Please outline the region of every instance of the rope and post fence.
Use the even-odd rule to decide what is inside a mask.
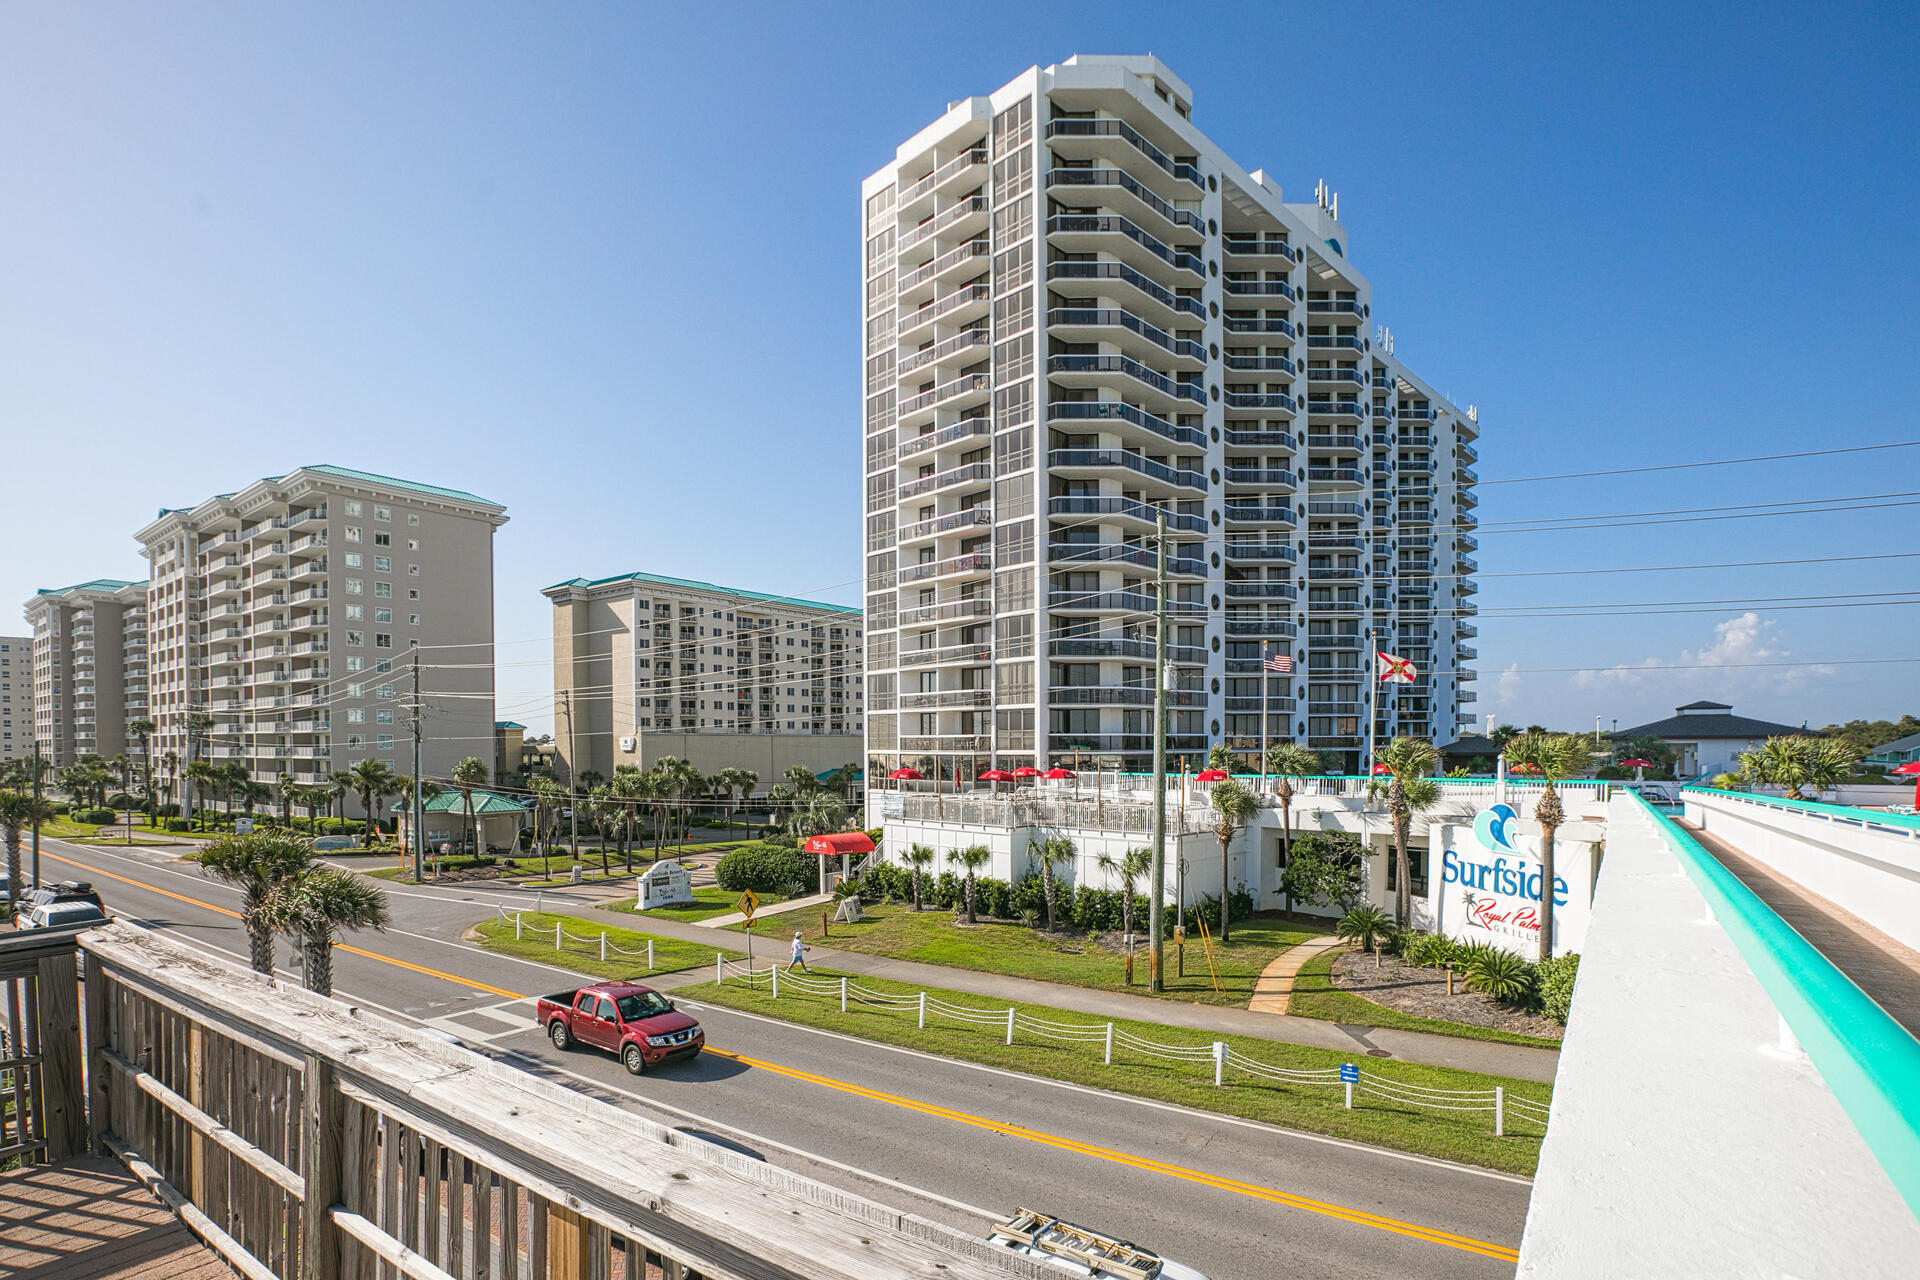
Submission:
[[[1511,1093],[1504,1085],[1483,1089],[1442,1089],[1395,1078],[1350,1062],[1323,1068],[1290,1068],[1260,1060],[1223,1041],[1188,1044],[1147,1039],[1114,1022],[1071,1022],[1043,1018],[1015,1007],[988,1009],[954,1003],[925,990],[903,993],[876,991],[847,976],[828,977],[781,972],[779,965],[760,967],[715,956],[716,982],[724,985],[730,978],[751,988],[764,984],[776,998],[798,995],[837,999],[843,1014],[855,1005],[915,1015],[918,1027],[926,1028],[929,1015],[970,1029],[989,1030],[1010,1047],[1021,1033],[1051,1042],[1099,1047],[1104,1065],[1113,1065],[1115,1051],[1193,1071],[1210,1071],[1215,1087],[1231,1087],[1235,1074],[1267,1084],[1310,1089],[1341,1087],[1346,1109],[1354,1109],[1356,1093],[1401,1107],[1489,1115],[1495,1136],[1504,1136],[1516,1121],[1544,1131],[1550,1105]]]

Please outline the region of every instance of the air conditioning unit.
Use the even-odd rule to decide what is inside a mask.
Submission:
[[[633,753],[636,749],[636,739],[633,737],[623,737],[619,739],[619,749],[624,753]]]

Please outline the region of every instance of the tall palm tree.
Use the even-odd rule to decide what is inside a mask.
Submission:
[[[1224,771],[1231,773],[1235,762],[1233,754],[1225,744],[1216,744],[1209,749],[1208,756],[1208,768]]]
[[[738,793],[739,799],[734,805],[734,812],[737,817],[740,806],[744,804],[746,794],[757,781],[757,775],[747,770],[731,766],[722,769],[713,777],[717,788],[730,802]],[[731,822],[728,831],[731,837]]]
[[[327,786],[312,785],[297,788],[296,804],[306,809],[309,819],[309,836],[317,835],[317,813],[323,807],[331,808],[332,792]]]
[[[1544,789],[1534,809],[1533,819],[1540,825],[1541,884],[1539,961],[1544,962],[1552,958],[1555,867],[1555,836],[1566,815],[1555,785],[1556,780],[1568,776],[1587,760],[1587,742],[1575,735],[1530,730],[1509,741],[1504,753],[1510,767],[1526,766],[1544,780]]]
[[[821,783],[813,771],[802,765],[796,764],[785,770],[783,776],[788,783],[802,798],[821,788]]]
[[[474,791],[486,783],[488,776],[486,765],[479,758],[470,756],[459,761],[451,770],[450,779],[460,794],[467,817],[472,841],[472,852],[477,855],[481,850],[481,842],[474,802]]]
[[[354,774],[344,769],[330,772],[324,785],[329,797],[328,804],[328,814],[330,823],[336,820],[345,822],[344,799],[354,788],[355,782]]]
[[[127,723],[127,731],[137,739],[140,745],[140,757],[144,778],[145,810],[149,827],[154,825],[155,813],[153,762],[151,751],[151,738],[158,726],[151,719],[137,718]]]
[[[270,799],[272,795],[271,789],[267,784],[255,781],[250,778],[239,785],[244,813],[251,818],[257,805]]]
[[[991,853],[987,846],[978,844],[969,846],[954,853],[951,858],[960,864],[966,871],[963,884],[966,922],[970,925],[976,923],[976,900],[977,872],[990,861]]]
[[[826,791],[816,791],[798,808],[788,823],[788,832],[800,840],[817,835],[837,833],[848,829],[849,816],[846,804],[838,796]]]
[[[785,826],[798,806],[799,794],[791,785],[783,783],[772,786],[767,793],[767,801],[769,808],[770,826]],[[786,820],[779,817],[783,811],[789,816]]]
[[[361,801],[366,819],[362,847],[369,849],[379,820],[379,807],[384,799],[399,792],[398,780],[393,770],[383,761],[369,758],[358,761],[346,771],[353,780],[351,785]]]
[[[1408,848],[1412,814],[1416,807],[1429,807],[1437,797],[1437,788],[1415,787],[1417,783],[1427,782],[1438,765],[1438,752],[1428,739],[1399,736],[1383,746],[1376,752],[1376,761],[1389,771],[1390,778],[1385,797],[1393,828],[1397,876],[1396,897],[1396,923],[1403,928],[1409,924],[1411,912],[1410,862]],[[1425,804],[1417,806],[1412,802],[1417,798],[1425,800]],[[1410,789],[1420,791],[1418,798],[1411,794]]]
[[[1030,852],[1036,855],[1041,866],[1048,932],[1057,932],[1057,905],[1058,883],[1055,867],[1072,861],[1078,850],[1070,837],[1054,836],[1038,842],[1030,842]]]
[[[903,859],[911,869],[912,880],[913,910],[917,912],[923,910],[923,874],[935,859],[936,853],[931,847],[920,843],[912,843],[902,855]]]
[[[115,754],[108,763],[108,767],[117,778],[120,791],[124,794],[132,790],[131,778],[133,769],[133,762],[125,752]]]
[[[294,775],[289,771],[284,769],[279,772],[276,783],[281,810],[282,824],[291,826],[291,812],[294,801],[293,793],[297,785]]]
[[[206,829],[206,795],[212,788],[217,768],[208,761],[194,760],[187,764],[185,770],[187,784],[194,796],[194,806],[201,831]]]
[[[17,909],[19,897],[23,888],[23,872],[21,858],[21,833],[23,828],[35,827],[46,820],[50,809],[46,802],[25,791],[0,792],[0,838],[4,839],[8,880],[7,910],[9,921]]]
[[[586,811],[600,836],[599,845],[603,874],[610,874],[610,868],[607,845],[609,837],[617,828],[617,814],[618,802],[614,800],[610,786],[604,783],[593,787],[586,797]]]
[[[1151,868],[1152,850],[1146,846],[1127,850],[1119,859],[1110,853],[1098,854],[1097,863],[1101,869],[1115,876],[1122,882],[1122,913],[1123,933],[1132,935],[1135,913],[1135,885]]]
[[[288,831],[269,829],[248,833],[223,835],[209,842],[199,853],[200,864],[209,875],[243,891],[241,918],[248,937],[251,966],[258,973],[271,975],[274,967],[273,924],[266,912],[269,898],[282,882],[297,877],[313,865],[312,843]]]
[[[302,948],[305,988],[323,996],[332,995],[332,952],[334,935],[340,931],[366,929],[384,930],[389,918],[385,895],[370,879],[346,870],[323,865],[310,868],[273,886],[259,912],[270,928],[288,935]]]
[[[1855,758],[1851,750],[1838,740],[1797,734],[1770,738],[1757,748],[1739,756],[1740,773],[1756,782],[1782,786],[1787,799],[1804,800],[1802,788],[1810,788],[1817,793],[1832,788],[1850,774]]]
[[[236,761],[220,767],[218,785],[222,793],[224,808],[230,819],[233,812],[235,791],[244,787],[251,779],[251,772],[244,763]]]
[[[1223,944],[1229,941],[1230,916],[1229,846],[1236,829],[1249,823],[1258,812],[1258,799],[1250,788],[1230,779],[1213,784],[1209,798],[1216,814],[1215,832],[1220,841],[1222,878],[1219,911],[1218,941]]]
[[[551,878],[550,843],[560,810],[567,803],[568,795],[567,789],[549,775],[534,778],[530,788],[535,805],[536,832],[539,838],[543,863],[543,878]],[[544,836],[539,834],[544,816]]]
[[[610,789],[619,806],[620,836],[624,867],[629,874],[633,871],[632,842],[640,805],[646,802],[650,789],[644,774],[636,766],[618,766]]]
[[[1281,866],[1283,870],[1291,858],[1291,802],[1294,797],[1292,778],[1319,775],[1322,771],[1321,761],[1316,753],[1296,743],[1282,743],[1271,746],[1264,763],[1268,773],[1278,777],[1276,792],[1283,815]],[[1291,902],[1289,894],[1283,904],[1290,912]]]
[[[165,792],[169,804],[174,803],[174,796],[178,782],[180,759],[176,752],[168,751],[161,757],[161,764],[166,771]]]

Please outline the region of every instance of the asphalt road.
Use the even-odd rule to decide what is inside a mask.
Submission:
[[[476,883],[437,889],[390,886],[392,929],[351,937],[335,956],[336,995],[459,1034],[470,1046],[819,1179],[968,1229],[984,1229],[983,1216],[1027,1205],[1124,1237],[1200,1268],[1215,1280],[1247,1280],[1282,1273],[1320,1277],[1511,1276],[1530,1191],[1526,1180],[896,1049],[688,1001],[708,1031],[710,1052],[637,1079],[596,1051],[557,1052],[531,1023],[531,996],[578,984],[575,974],[481,950],[458,936],[478,920],[533,901],[523,890]],[[90,878],[113,912],[235,956],[246,954],[235,893],[157,850],[76,846],[43,839],[46,878]],[[548,890],[545,901],[564,910],[589,901]],[[280,958],[296,979],[298,956],[283,944]]]

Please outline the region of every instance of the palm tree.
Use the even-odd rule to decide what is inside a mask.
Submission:
[[[976,872],[990,861],[991,853],[987,846],[977,844],[966,847],[952,855],[953,860],[959,863],[966,871],[964,882],[964,897],[966,921],[969,925],[976,924]]]
[[[613,796],[611,788],[608,784],[600,784],[591,789],[586,798],[586,810],[600,835],[599,846],[603,874],[611,875],[607,846],[608,839],[616,828],[619,803]]]
[[[336,770],[329,773],[325,786],[329,796],[328,809],[330,823],[335,820],[345,822],[344,801],[345,796],[354,789],[356,780],[353,774],[346,770]]]
[[[932,848],[924,844],[914,843],[909,846],[902,856],[911,869],[912,878],[913,910],[917,912],[923,909],[922,887],[924,870],[934,861],[936,854]]]
[[[480,851],[481,843],[477,817],[474,804],[474,791],[487,782],[488,773],[485,764],[475,756],[460,760],[451,771],[451,780],[461,796],[471,834],[473,852],[477,855]]]
[[[153,784],[153,761],[151,753],[151,737],[158,727],[154,721],[144,718],[137,718],[127,723],[127,731],[136,737],[140,745],[140,759],[143,766],[146,820],[149,826],[154,825],[155,807]]]
[[[293,793],[297,785],[293,773],[283,769],[278,775],[276,780],[281,808],[281,817],[283,824],[291,826],[291,812],[294,801]]]
[[[166,771],[165,793],[169,804],[174,803],[173,799],[178,782],[178,776],[180,761],[176,752],[168,751],[161,757],[161,763]]]
[[[339,931],[369,928],[382,931],[389,920],[384,893],[368,878],[332,866],[316,866],[274,885],[259,913],[271,929],[290,935],[302,949],[306,989],[326,997],[332,994],[332,952],[334,935]]]
[[[551,878],[550,855],[550,842],[560,809],[566,804],[568,797],[567,789],[549,775],[534,778],[530,788],[536,808],[535,817],[537,834],[539,838],[543,862],[543,878]],[[544,835],[539,835],[543,816],[545,820]]]
[[[219,768],[219,786],[222,794],[225,811],[230,819],[233,812],[235,791],[244,787],[251,779],[250,769],[243,762],[235,761]]]
[[[636,766],[623,765],[616,768],[610,791],[618,804],[621,846],[625,870],[629,873],[633,871],[632,848],[633,827],[637,818],[639,805],[647,799],[650,789],[645,777]]]
[[[782,811],[787,811],[789,821],[798,804],[800,794],[790,785],[783,783],[770,788],[767,795],[771,825],[785,826],[785,822],[779,816]]]
[[[132,760],[124,751],[112,757],[107,765],[118,778],[120,791],[124,794],[131,791]]]
[[[8,879],[8,918],[11,919],[18,906],[18,900],[23,888],[23,872],[21,860],[21,828],[36,827],[48,817],[49,805],[26,791],[0,793],[0,837],[4,838]]]
[[[716,789],[731,800],[734,794],[738,792],[739,800],[735,808],[735,816],[743,805],[747,794],[757,782],[757,774],[751,771],[735,767],[727,767],[719,771],[714,778]],[[729,837],[732,832],[729,824]]]
[[[1555,833],[1565,818],[1565,811],[1554,784],[1556,779],[1566,777],[1587,760],[1587,745],[1583,739],[1575,735],[1528,731],[1509,741],[1504,753],[1510,767],[1527,766],[1544,780],[1545,786],[1532,815],[1541,828],[1540,850],[1541,874],[1539,960],[1544,963],[1552,958],[1555,867]]]
[[[206,794],[212,787],[217,768],[209,762],[196,760],[187,764],[185,771],[188,785],[194,795],[194,805],[201,830],[206,830]]]
[[[1229,873],[1229,846],[1236,829],[1250,822],[1258,810],[1258,799],[1248,787],[1230,779],[1214,784],[1209,797],[1217,816],[1215,832],[1220,841],[1222,876],[1218,941],[1224,945],[1230,938],[1229,902],[1230,898]]]
[[[1118,859],[1110,853],[1099,854],[1097,860],[1098,867],[1121,880],[1123,898],[1122,902],[1123,934],[1132,935],[1135,912],[1135,883],[1150,870],[1152,851],[1147,846],[1128,850]]]
[[[1065,836],[1054,836],[1039,842],[1030,842],[1030,852],[1036,854],[1041,866],[1048,927],[1048,932],[1057,932],[1057,898],[1058,886],[1055,867],[1071,861],[1078,853],[1074,842]]]
[[[830,834],[847,830],[849,818],[846,803],[837,796],[827,791],[817,791],[807,798],[788,822],[788,832],[797,838],[804,839],[815,835]]]
[[[364,759],[357,762],[346,771],[353,780],[352,786],[361,800],[367,821],[363,834],[362,848],[370,848],[379,819],[379,807],[384,798],[399,792],[398,779],[389,765],[377,759]]]
[[[1291,778],[1317,776],[1322,770],[1320,759],[1316,753],[1296,743],[1283,743],[1272,746],[1267,753],[1265,765],[1268,772],[1278,777],[1276,792],[1283,814],[1281,869],[1291,861],[1291,823],[1290,806],[1294,795]],[[1283,904],[1290,912],[1291,902],[1289,894]]]
[[[1428,739],[1399,736],[1378,750],[1375,760],[1389,771],[1390,777],[1385,797],[1393,828],[1397,876],[1396,897],[1396,924],[1407,928],[1411,914],[1411,893],[1409,845],[1412,812],[1432,806],[1438,797],[1437,784],[1432,784],[1430,776],[1438,765],[1438,752]]]
[[[1219,770],[1231,773],[1235,762],[1232,752],[1223,744],[1216,744],[1208,751],[1208,768]]]
[[[785,770],[783,776],[799,795],[804,797],[821,788],[821,784],[814,772],[802,765],[796,764]]]
[[[317,834],[317,815],[319,808],[331,806],[331,791],[328,787],[315,785],[298,788],[296,803],[307,810],[309,821],[309,836]]]
[[[1789,735],[1768,739],[1762,746],[1739,756],[1740,772],[1757,782],[1783,786],[1786,799],[1803,800],[1802,788],[1810,788],[1817,793],[1834,787],[1852,772],[1855,755],[1841,740],[1803,735]]]
[[[203,869],[216,879],[240,889],[243,895],[241,918],[248,936],[251,966],[258,973],[271,975],[274,967],[273,924],[265,910],[274,890],[284,881],[295,878],[313,866],[312,844],[291,832],[271,829],[248,833],[223,835],[209,842],[198,855]]]
[[[267,784],[248,779],[239,785],[244,812],[247,816],[252,817],[257,804],[269,800],[272,794],[271,788]]]

